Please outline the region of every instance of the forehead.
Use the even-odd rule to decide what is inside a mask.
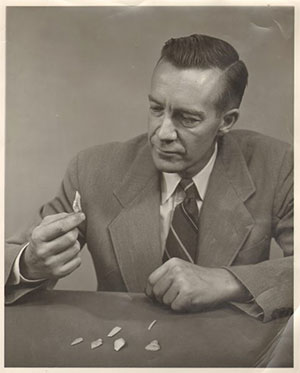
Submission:
[[[166,100],[171,101],[175,104],[177,103],[188,105],[213,104],[221,89],[222,81],[221,79],[222,71],[216,68],[210,69],[187,68],[183,69],[175,67],[171,63],[162,61],[155,67],[152,78],[151,85],[151,93],[156,99],[164,101]]]

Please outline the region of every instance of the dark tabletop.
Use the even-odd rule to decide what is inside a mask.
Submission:
[[[251,367],[257,364],[278,338],[287,323],[287,318],[282,318],[266,323],[256,320],[233,308],[225,307],[216,310],[191,314],[176,313],[152,301],[142,294],[98,292],[52,291],[43,291],[30,295],[24,300],[5,308],[5,367],[12,367]],[[117,353],[113,348],[113,340],[123,337],[126,341],[126,346]],[[156,338],[161,346],[161,350],[156,352],[145,350],[145,346]],[[123,328],[113,339],[106,336],[114,326],[119,326]],[[103,338],[103,345],[91,351],[90,343],[99,338]],[[75,346],[69,346],[76,337],[82,337],[85,341]],[[154,320],[158,321],[149,332],[148,326]]]

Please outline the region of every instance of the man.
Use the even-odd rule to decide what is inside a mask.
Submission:
[[[292,226],[293,196],[292,157],[290,147],[280,141],[249,131],[231,131],[239,116],[239,109],[249,73],[233,47],[224,41],[204,35],[193,35],[167,41],[153,74],[149,96],[150,103],[148,137],[143,135],[124,143],[107,144],[81,152],[70,164],[57,197],[41,208],[38,220],[30,229],[8,241],[6,255],[6,298],[9,303],[34,289],[53,285],[58,278],[68,275],[80,265],[79,251],[85,242],[91,252],[98,280],[98,290],[145,292],[149,296],[177,311],[199,311],[229,301],[248,314],[266,321],[292,312],[292,275],[293,265]],[[283,258],[269,260],[270,242],[272,237],[276,239],[284,254]],[[81,193],[83,213],[72,213],[72,203],[77,189]]]

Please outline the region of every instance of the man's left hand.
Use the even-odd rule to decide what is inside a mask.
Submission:
[[[196,265],[178,258],[172,258],[154,271],[149,277],[145,291],[147,295],[166,305],[170,306],[174,311],[198,311],[216,306],[218,304],[230,301],[238,301],[242,302],[248,300],[250,296],[249,292],[237,278],[224,268],[209,268]]]

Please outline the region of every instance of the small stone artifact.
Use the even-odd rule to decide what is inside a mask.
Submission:
[[[100,338],[96,340],[91,342],[91,349],[94,349],[102,345],[103,344],[103,340]]]
[[[149,326],[148,325],[148,330],[151,330],[154,325],[156,324],[157,320],[153,320]]]
[[[75,196],[75,197],[72,207],[73,207],[73,211],[76,213],[80,212],[82,211],[81,204],[81,197],[78,191],[76,191]]]
[[[118,333],[119,333],[122,328],[118,326],[115,327],[111,330],[107,336],[110,337],[112,337]]]
[[[125,346],[126,342],[123,338],[120,338],[114,341],[114,349],[115,351],[119,351],[121,349]]]
[[[150,351],[156,351],[160,350],[160,346],[157,340],[154,340],[144,348],[147,350]]]
[[[82,337],[78,337],[80,338],[77,338],[71,342],[71,346],[77,345],[78,344],[82,342],[83,342],[83,338]]]

